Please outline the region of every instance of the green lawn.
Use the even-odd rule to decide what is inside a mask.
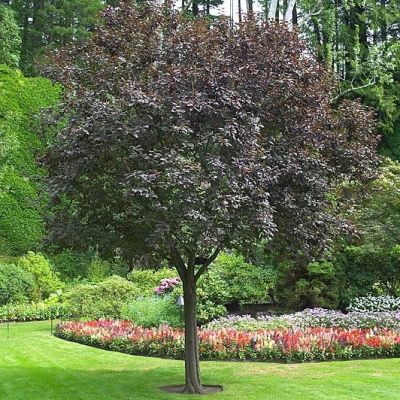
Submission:
[[[158,387],[162,385],[183,383],[183,363],[179,361],[131,356],[118,353],[109,352],[63,341],[49,335],[49,322],[36,322],[11,325],[10,338],[6,338],[6,325],[0,325],[0,400],[90,400],[119,400],[186,399],[194,397],[161,393]],[[322,399],[332,400],[349,399],[371,400],[375,399],[390,400],[400,399],[400,359],[376,360],[301,364],[285,365],[287,364],[203,362],[202,367],[204,383],[224,385],[224,392],[207,396],[210,399],[248,400],[257,399],[285,400]]]

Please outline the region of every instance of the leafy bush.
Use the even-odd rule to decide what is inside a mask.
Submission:
[[[17,68],[19,63],[20,55],[20,49],[21,41],[19,29],[18,25],[15,19],[15,16],[12,10],[4,5],[0,4],[0,64],[4,64],[9,66],[13,68]]]
[[[377,295],[384,294],[395,296],[400,295],[400,271],[399,267],[400,257],[400,246],[388,244],[380,245],[373,243],[368,243],[358,246],[348,246],[342,254],[344,269],[348,282],[348,286],[346,300],[353,297],[362,297],[371,294]]]
[[[120,318],[123,305],[139,295],[140,291],[130,281],[118,276],[112,276],[101,282],[88,284],[78,284],[67,291],[64,296],[64,303],[69,312],[75,317],[98,318]]]
[[[210,278],[217,276],[227,285],[223,288],[222,296],[226,296],[225,304],[237,302],[241,304],[249,302],[254,303],[261,302],[269,299],[268,291],[275,285],[275,274],[273,270],[269,268],[257,266],[246,262],[242,255],[226,253],[221,253],[211,267],[203,282],[199,283],[205,288],[210,287]]]
[[[26,256],[19,258],[18,265],[33,276],[35,280],[35,287],[31,297],[35,301],[43,300],[51,294],[62,288],[63,284],[59,278],[54,272],[50,263],[42,254],[32,252],[28,252]]]
[[[0,264],[0,306],[9,303],[13,303],[27,301],[31,298],[35,285],[34,277],[31,273],[18,266],[10,264]]]
[[[97,281],[101,281],[110,276],[111,269],[111,265],[109,261],[102,260],[96,255],[89,265],[88,270],[88,276],[89,280],[96,282]]]
[[[269,292],[275,284],[276,275],[270,268],[260,267],[246,262],[243,256],[236,254],[222,253],[210,267],[209,271],[200,278],[198,284],[198,318],[199,322],[204,323],[220,316],[226,315],[227,311],[225,306],[232,304],[238,306],[244,303],[255,303],[262,302],[269,299]]]
[[[167,295],[162,297],[157,296],[138,298],[130,302],[123,309],[121,314],[123,318],[131,321],[136,325],[147,327],[156,327],[165,324],[169,325],[173,327],[178,327],[183,325],[183,311],[176,305],[174,296]]]
[[[297,265],[292,262],[286,262],[278,265],[278,277],[276,291],[276,298],[278,302],[292,309],[299,309],[319,307],[330,308],[334,309],[338,308],[340,301],[340,296],[342,285],[340,268],[330,261],[322,260],[318,262],[313,262],[306,265]]]
[[[400,298],[395,298],[391,296],[380,296],[376,297],[372,296],[367,296],[365,297],[360,297],[352,299],[348,308],[348,311],[353,312],[377,312],[396,311],[400,311]]]
[[[76,279],[87,278],[89,274],[88,270],[91,262],[93,258],[93,252],[81,253],[77,253],[68,249],[58,253],[50,255],[51,262],[54,266],[54,268],[60,276],[62,280],[67,281],[71,281]]]
[[[177,277],[177,273],[175,269],[163,268],[159,270],[134,270],[128,274],[127,279],[132,282],[135,286],[140,292],[142,296],[152,296],[156,287],[157,287],[162,279],[173,278]]]

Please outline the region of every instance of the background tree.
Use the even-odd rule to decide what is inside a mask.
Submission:
[[[381,132],[384,134],[382,143],[385,153],[398,160],[400,155],[400,106],[399,102],[400,94],[400,31],[399,27],[400,13],[400,0],[368,0],[364,1],[354,0],[350,1],[334,0],[301,0],[296,4],[299,16],[298,22],[310,41],[320,60],[326,63],[339,77],[341,84],[341,91],[337,96],[351,98],[361,98],[364,104],[374,107],[378,112]]]
[[[350,290],[346,298],[354,297],[354,295],[379,294],[385,293],[396,297],[400,295],[399,287],[400,281],[400,199],[399,195],[400,187],[400,164],[388,160],[380,170],[380,174],[378,178],[365,187],[358,188],[358,193],[363,192],[363,196],[348,213],[353,220],[359,231],[359,236],[354,238],[342,255],[344,268],[350,284],[348,286]],[[360,293],[353,292],[360,287]]]
[[[200,379],[196,319],[196,283],[222,249],[238,246],[249,248],[261,238],[275,240],[278,248],[298,249],[300,243],[306,249],[313,243],[323,249],[332,231],[331,221],[326,217],[327,195],[338,181],[368,179],[376,160],[374,149],[376,138],[371,115],[358,104],[347,103],[337,110],[333,110],[330,102],[335,85],[326,70],[310,56],[304,43],[284,26],[263,23],[254,19],[233,29],[225,18],[212,22],[207,19],[188,20],[170,10],[164,12],[147,4],[138,8],[127,0],[116,9],[108,8],[104,14],[104,23],[87,43],[70,46],[50,57],[47,74],[65,85],[64,99],[59,116],[65,127],[54,140],[46,158],[54,214],[50,222],[51,232],[49,239],[62,245],[77,247],[97,245],[103,255],[110,256],[117,247],[124,259],[166,259],[175,266],[183,283],[185,301],[186,393],[199,393],[204,390]]]
[[[8,66],[14,68],[18,67],[20,55],[20,50],[21,40],[18,26],[15,19],[14,13],[9,8],[4,5],[0,4],[0,63]]]
[[[94,26],[97,21],[98,14],[105,4],[100,0],[14,0],[7,6],[15,11],[16,19],[21,31],[22,42],[21,51],[21,61],[20,66],[24,72],[30,74],[34,73],[33,61],[37,57],[42,55],[46,46],[59,47],[72,40],[79,40],[87,36]]]

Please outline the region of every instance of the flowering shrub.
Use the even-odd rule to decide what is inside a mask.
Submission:
[[[359,297],[352,299],[348,308],[348,311],[359,312],[377,312],[396,311],[400,311],[400,298],[396,298],[391,296],[368,296],[364,297]]]
[[[274,317],[270,316],[261,317],[256,319],[249,316],[230,316],[217,319],[205,326],[209,329],[227,329],[231,328],[246,331],[255,331],[261,329],[275,329],[279,328],[296,329],[303,329],[315,327],[319,327],[328,328],[333,327],[347,329],[386,328],[400,332],[400,311],[394,312],[351,312],[347,314],[336,311],[314,308],[316,309],[307,309],[301,312]]]
[[[172,292],[177,286],[181,284],[181,281],[179,277],[175,277],[173,278],[169,278],[161,279],[160,283],[159,284],[154,290],[157,295],[160,295]]]
[[[199,349],[201,358],[218,360],[241,359],[252,359],[270,361],[301,361],[347,359],[355,358],[400,356],[400,333],[385,329],[354,329],[348,330],[340,328],[308,328],[303,330],[290,329],[262,330],[251,332],[240,331],[235,329],[223,329],[217,330],[205,329],[199,330]],[[184,330],[161,326],[157,328],[147,328],[138,327],[126,321],[104,321],[70,322],[58,325],[56,333],[61,338],[106,349],[132,354],[160,356],[178,358],[182,358],[184,354]]]

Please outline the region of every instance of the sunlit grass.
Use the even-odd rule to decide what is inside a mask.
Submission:
[[[179,361],[133,356],[96,349],[58,339],[50,335],[50,322],[35,322],[34,323],[12,324],[8,340],[5,324],[0,325],[0,400],[124,400],[187,399],[191,396],[167,394],[160,391],[158,386],[183,383],[183,362]],[[204,382],[210,384],[222,384],[225,392],[206,396],[210,399],[249,400],[312,400],[319,399],[334,400],[349,399],[372,400],[376,399],[389,400],[400,399],[400,359],[375,360],[298,364],[202,362],[202,373]]]

